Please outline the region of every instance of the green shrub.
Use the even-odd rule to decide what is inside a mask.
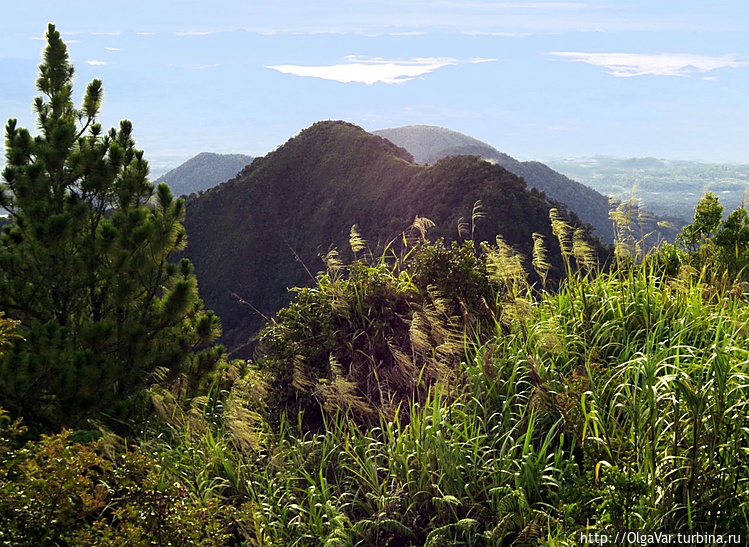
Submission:
[[[70,432],[44,437],[13,450],[14,437],[24,433],[18,422],[11,422],[6,412],[0,408],[0,523],[0,545],[39,547],[49,545],[90,546],[138,546],[142,545],[207,546],[226,545],[231,537],[233,508],[228,505],[220,506],[215,499],[199,505],[183,487],[164,480],[153,460],[138,450],[129,450],[111,459],[106,456],[102,441],[84,445],[70,442]]]
[[[497,289],[489,282],[484,264],[475,256],[472,244],[445,246],[441,241],[434,244],[423,241],[404,256],[384,256],[372,264],[360,259],[349,266],[345,276],[341,268],[330,270],[320,278],[316,287],[297,290],[295,301],[279,313],[276,321],[267,327],[260,338],[265,353],[259,364],[270,375],[271,408],[304,410],[309,416],[316,415],[319,404],[332,414],[342,409],[361,421],[377,422],[379,411],[391,419],[400,406],[410,398],[423,401],[429,388],[438,384],[448,391],[460,375],[460,362],[464,355],[464,336],[493,323]]]

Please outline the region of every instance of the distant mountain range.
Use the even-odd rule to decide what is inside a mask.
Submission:
[[[252,162],[252,157],[240,154],[220,154],[204,152],[194,157],[158,178],[154,183],[158,184],[163,182],[169,185],[174,195],[178,196],[201,192],[232,178],[246,166]]]
[[[372,133],[385,138],[409,151],[413,155],[415,163],[424,164],[432,164],[446,156],[453,155],[479,155],[485,159],[504,160],[514,160],[509,156],[500,152],[486,143],[464,134],[443,127],[428,125],[408,125],[399,127],[372,131]]]
[[[354,223],[375,251],[410,227],[417,215],[431,219],[436,224],[429,235],[454,240],[471,237],[470,233],[459,234],[459,223],[469,232],[474,225],[473,240],[494,242],[498,234],[527,257],[532,257],[533,233],[544,235],[557,279],[562,276],[562,262],[557,241],[552,233],[548,212],[555,205],[506,169],[472,156],[453,156],[429,166],[417,165],[409,151],[347,122],[318,122],[269,154],[256,159],[233,179],[188,199],[186,221],[188,244],[185,253],[195,264],[201,295],[207,307],[218,314],[224,325],[223,341],[232,349],[242,345],[279,309],[289,301],[288,287],[311,285],[317,272],[324,268],[320,255],[336,246],[344,260],[353,259],[348,240]],[[480,202],[483,218],[471,219],[476,204]],[[607,252],[599,247],[601,257]]]

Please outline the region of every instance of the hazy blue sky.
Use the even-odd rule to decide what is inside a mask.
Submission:
[[[101,122],[110,127],[124,117],[134,121],[137,140],[158,175],[201,151],[264,155],[319,119],[344,119],[370,130],[415,123],[444,126],[474,136],[521,160],[603,154],[749,163],[749,4],[745,0],[695,1],[430,1],[186,1],[172,2],[133,0],[122,3],[53,0],[16,2],[4,0],[0,13],[0,120],[16,117],[25,126],[34,124],[30,109],[46,24],[53,21],[64,36],[77,69],[77,98],[91,78],[102,78],[107,93]]]

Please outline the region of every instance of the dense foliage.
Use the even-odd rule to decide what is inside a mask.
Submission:
[[[603,529],[746,533],[749,486],[745,455],[749,447],[749,359],[747,333],[749,310],[740,286],[724,292],[687,267],[671,277],[653,260],[592,278],[575,271],[561,290],[530,302],[517,290],[496,290],[490,309],[507,315],[479,325],[464,339],[455,382],[448,377],[412,385],[414,397],[403,397],[399,413],[380,407],[364,421],[357,419],[360,408],[322,389],[314,390],[306,408],[316,399],[324,411],[311,431],[295,406],[271,396],[262,379],[284,374],[279,362],[271,375],[245,363],[233,363],[219,405],[204,404],[186,412],[165,405],[167,423],[142,438],[131,455],[101,463],[103,471],[79,473],[73,482],[45,482],[33,471],[49,449],[72,459],[65,466],[77,471],[102,447],[72,447],[68,438],[48,439],[19,451],[4,449],[0,504],[19,538],[37,537],[16,497],[28,481],[41,480],[32,496],[41,520],[51,510],[49,500],[61,495],[80,510],[80,517],[58,519],[61,537],[99,538],[100,529],[117,538],[132,532],[156,535],[144,513],[151,503],[109,512],[90,500],[104,493],[99,473],[118,472],[133,479],[136,490],[145,478],[127,459],[148,458],[150,480],[162,485],[159,496],[182,496],[171,533],[193,534],[207,545],[578,545],[581,531]],[[337,342],[328,346],[319,338],[296,339],[296,374],[315,375],[314,351],[355,358],[357,343],[404,341],[403,333],[379,323],[386,305],[418,302],[415,292],[395,290],[390,284],[405,274],[374,263],[353,264],[346,278],[322,278],[318,288],[301,290],[295,307],[278,319],[284,338],[306,325],[315,330],[337,317],[351,322],[326,331]],[[500,258],[473,260],[471,246],[445,247],[429,244],[418,254],[438,272],[442,264],[469,264],[476,278],[486,278],[488,265]],[[344,373],[329,366],[318,378]],[[56,467],[45,467],[48,478],[54,479]],[[358,297],[370,304],[354,307]]]
[[[96,79],[88,85],[80,109],[76,109],[72,100],[74,70],[59,32],[50,24],[37,87],[41,95],[33,101],[40,133],[35,138],[12,119],[6,125],[5,148],[7,162],[0,186],[0,204],[9,211],[12,221],[0,234],[0,309],[21,323],[13,346],[0,361],[0,403],[35,427],[53,431],[65,427],[84,427],[88,419],[102,419],[119,427],[142,411],[144,405],[140,395],[148,384],[157,381],[172,381],[184,373],[191,392],[213,367],[222,351],[216,348],[197,356],[193,352],[219,335],[218,318],[202,309],[191,262],[170,260],[185,244],[185,231],[180,223],[186,213],[183,200],[175,200],[166,184],[154,189],[147,179],[148,165],[135,145],[130,121],[122,121],[119,128],[104,133],[97,119],[103,95],[102,83]]]
[[[749,281],[749,213],[742,206],[724,217],[724,208],[717,196],[708,192],[700,201],[695,209],[693,223],[685,226],[677,239],[677,245],[664,245],[655,259],[671,274],[681,270],[684,265],[692,268],[713,284],[730,290],[735,281]]]
[[[168,545],[189,547],[225,545],[231,534],[233,507],[219,506],[216,500],[203,504],[197,503],[181,485],[168,482],[153,459],[141,451],[124,450],[115,455],[100,441],[84,445],[71,442],[70,432],[44,437],[39,441],[14,449],[14,438],[23,434],[26,429],[17,422],[11,423],[5,411],[0,407],[0,523],[0,544],[17,547],[68,546],[124,546]]]
[[[440,244],[430,246],[425,239],[403,256],[386,255],[371,264],[361,259],[342,272],[342,265],[334,263],[328,273],[321,277],[316,287],[299,290],[294,300],[260,336],[264,357],[259,361],[271,378],[272,399],[287,410],[304,411],[308,417],[319,413],[319,401],[323,408],[334,413],[343,408],[356,420],[378,421],[380,412],[391,420],[411,400],[426,400],[429,390],[437,385],[449,392],[459,380],[464,338],[476,332],[493,320],[492,309],[496,309],[498,289],[489,282],[486,266],[475,258],[472,243],[446,248]]]

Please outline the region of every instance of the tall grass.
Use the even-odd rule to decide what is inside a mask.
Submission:
[[[626,261],[609,274],[597,273],[583,242],[557,222],[557,230],[567,254],[568,281],[555,294],[543,292],[532,302],[528,286],[520,282],[517,259],[505,246],[487,252],[487,273],[506,289],[497,293],[499,314],[490,330],[464,330],[463,358],[449,390],[433,383],[424,396],[401,401],[398,410],[379,413],[379,418],[365,423],[351,419],[351,407],[326,408],[321,429],[305,430],[303,416],[283,415],[274,429],[257,423],[256,414],[204,417],[209,425],[191,436],[184,427],[164,436],[155,453],[161,459],[164,475],[180,482],[197,500],[218,497],[241,508],[236,535],[245,545],[575,545],[581,529],[614,527],[666,531],[748,531],[749,487],[749,352],[747,342],[749,311],[741,293],[717,290],[686,270],[669,278],[658,269],[657,261]],[[224,395],[222,405],[248,407],[247,388]],[[239,421],[263,430],[251,444],[238,441]],[[544,249],[535,249],[538,270]]]
[[[435,386],[423,402],[411,401],[406,412],[398,412],[389,420],[382,414],[378,426],[366,427],[349,420],[345,412],[327,417],[322,431],[301,433],[303,420],[293,424],[282,419],[280,427],[252,452],[232,442],[225,430],[221,441],[207,431],[195,436],[174,432],[160,438],[161,444],[152,451],[161,461],[164,472],[198,497],[221,496],[228,503],[243,503],[244,520],[237,526],[248,545],[500,545],[503,539],[520,538],[524,541],[538,538],[554,524],[557,507],[546,503],[559,489],[566,463],[563,447],[558,438],[559,420],[541,400],[539,388],[528,380],[528,363],[517,352],[515,336],[497,338],[489,345],[467,344],[462,393],[456,398],[446,398],[445,391]]]
[[[654,260],[640,261],[622,249],[612,272],[600,273],[585,241],[552,213],[552,222],[564,255],[567,280],[555,294],[528,287],[519,257],[500,240],[475,263],[464,256],[473,246],[424,253],[425,264],[470,264],[498,289],[495,302],[483,302],[490,321],[472,319],[457,299],[463,323],[450,322],[452,373],[426,380],[419,374],[416,395],[373,410],[369,420],[358,419],[355,386],[333,383],[352,365],[332,347],[329,360],[332,380],[314,393],[322,423],[312,429],[304,414],[286,411],[273,415],[263,371],[236,361],[212,394],[186,410],[166,391],[152,393],[163,420],[138,445],[156,461],[162,485],[176,485],[209,513],[216,504],[233,505],[230,544],[258,546],[578,545],[580,531],[602,528],[724,532],[749,530],[749,310],[740,286],[716,285],[686,268],[668,276]],[[348,279],[322,277],[321,284],[336,282],[334,296],[312,310],[336,309],[357,326],[350,337],[355,356],[367,359],[366,347],[352,344],[366,335],[397,332],[413,353],[437,351],[418,336],[432,315],[444,307],[444,297],[429,284],[424,305],[404,307],[413,325],[388,332],[376,319],[366,288]],[[395,272],[382,263],[365,271],[379,286],[393,288],[375,295],[386,304],[389,294],[416,293],[417,273]],[[537,237],[532,264],[542,282],[549,270],[542,238]],[[351,230],[352,248],[363,254],[364,242],[356,229]],[[347,404],[334,405],[344,391],[351,395]],[[461,261],[450,263],[448,253],[461,253]],[[374,369],[377,382],[391,381]]]
[[[211,427],[174,429],[153,452],[162,462],[164,476],[179,482],[200,501],[217,497],[242,509],[235,536],[244,545],[575,545],[580,531],[592,528],[646,529],[664,531],[749,531],[749,474],[746,463],[749,452],[749,310],[740,292],[722,291],[685,271],[673,278],[658,271],[657,261],[628,262],[610,273],[595,275],[583,248],[574,249],[574,234],[557,227],[562,237],[568,238],[568,279],[556,294],[543,292],[531,303],[528,286],[514,282],[517,263],[502,259],[502,247],[487,256],[488,273],[507,288],[497,296],[503,314],[513,309],[511,320],[499,315],[490,329],[464,331],[462,362],[448,390],[436,382],[422,397],[401,401],[399,410],[382,413],[372,422],[352,421],[349,407],[321,412],[325,423],[315,431],[305,430],[303,416],[282,415],[274,428],[257,423],[256,414],[215,414],[204,418]],[[223,407],[248,406],[247,387],[219,398]],[[240,421],[263,431],[252,443],[239,441]]]
[[[749,475],[741,463],[747,461],[749,413],[746,338],[748,314],[744,300],[729,293],[716,293],[693,278],[688,285],[658,276],[651,262],[617,275],[574,281],[576,293],[586,297],[572,299],[568,288],[539,309],[547,316],[534,327],[544,336],[549,323],[563,342],[550,352],[541,345],[539,354],[562,378],[584,370],[589,388],[581,399],[584,422],[580,440],[594,469],[594,481],[614,487],[601,498],[603,510],[598,517],[600,524],[615,524],[632,528],[679,530],[746,530],[749,523],[745,513],[749,499]]]

